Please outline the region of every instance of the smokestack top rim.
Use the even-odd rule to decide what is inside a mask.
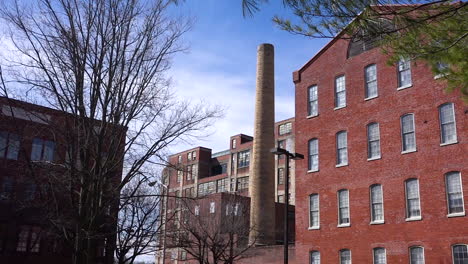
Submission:
[[[263,43],[259,45],[258,46],[258,50],[266,49],[270,49],[273,50],[274,48],[273,44],[267,43]]]

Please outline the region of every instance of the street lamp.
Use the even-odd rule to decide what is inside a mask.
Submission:
[[[285,149],[278,147],[270,150],[270,152],[278,156],[285,155],[286,157],[285,165],[286,169],[285,178],[286,176],[285,183],[285,196],[284,219],[284,264],[288,264],[288,247],[289,227],[289,221],[288,217],[289,209],[288,211],[289,203],[289,159],[298,160],[304,159],[304,155],[297,153],[291,153]]]

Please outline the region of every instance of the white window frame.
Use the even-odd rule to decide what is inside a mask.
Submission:
[[[458,264],[456,263],[455,263],[454,252],[454,248],[457,246],[465,246],[465,247],[467,250],[468,252],[468,244],[453,244],[451,247],[452,263],[454,264]]]
[[[215,202],[210,202],[210,212],[211,214],[215,213]]]
[[[378,85],[377,70],[377,66],[374,62],[374,64],[367,65],[364,69],[365,89],[365,100],[369,100],[378,97]],[[369,83],[372,83],[370,82],[375,82],[376,84],[376,95],[370,96],[369,95]],[[370,67],[374,67],[375,69],[375,80],[369,80],[368,72],[367,71]]]
[[[320,257],[320,251],[316,250],[312,250],[314,251],[310,251],[309,254],[309,263],[312,264],[320,264],[321,260],[320,259],[321,255]],[[313,261],[312,256],[315,253],[319,254],[318,255],[318,262],[311,262]]]
[[[318,102],[318,87],[317,85],[313,85],[308,88],[308,98],[307,96],[308,104],[307,118],[318,116],[319,115]],[[314,97],[316,98],[311,98],[311,93],[312,89],[315,89],[317,96]],[[311,105],[314,104],[316,105],[316,112],[314,113],[310,112],[312,111],[312,109]]]
[[[410,178],[406,180],[405,181],[405,193],[406,211],[406,221],[414,221],[421,220],[422,218],[422,214],[421,199],[419,183],[419,179],[415,178]],[[420,214],[419,216],[415,216],[411,217],[409,215],[409,203],[407,186],[407,182],[411,181],[412,180],[416,180],[417,184],[418,198],[418,202]]]
[[[423,263],[425,263],[425,251],[423,246],[415,245],[417,246],[413,246],[409,247],[409,254],[410,264],[413,264],[412,253],[411,255],[411,250],[419,248],[422,249],[422,255]]]
[[[461,172],[457,171],[452,171],[445,174],[445,187],[446,191],[447,209],[447,217],[465,216],[466,214],[465,206],[464,201],[463,184],[461,174]],[[458,174],[458,177],[460,181],[460,189],[462,200],[462,202],[463,212],[450,213],[449,196],[448,187],[448,183],[447,179],[449,175],[453,175],[451,174]]]
[[[320,166],[319,157],[319,142],[318,138],[313,138],[308,141],[308,172],[315,172],[319,171],[319,164]],[[316,141],[317,147],[317,152],[312,154],[311,151],[310,145],[312,141]],[[315,169],[313,169],[311,165],[311,161],[313,156],[317,156],[317,168]]]
[[[336,135],[336,167],[339,167],[348,165],[349,160],[348,157],[348,150],[347,131],[345,130],[341,130],[343,131],[339,131]],[[340,135],[341,135],[344,134],[345,140],[345,146],[340,148],[338,139]],[[346,160],[345,162],[339,161],[340,155],[340,151],[343,151],[341,150],[346,150]]]
[[[384,202],[383,187],[381,184],[374,184],[369,187],[370,202],[370,206],[371,224],[383,224],[385,221]],[[373,210],[373,206],[374,202],[372,196],[372,189],[377,186],[380,187],[381,195],[382,215],[382,219],[380,220],[375,220],[374,212]]]
[[[321,229],[320,228],[320,199],[319,194],[315,193],[310,195],[309,196],[309,230]],[[318,225],[315,226],[311,224],[314,222],[312,220],[312,209],[311,205],[312,197],[317,197],[317,211],[316,209],[317,215]]]
[[[349,252],[350,260],[349,264],[353,263],[352,262],[352,253],[350,249],[341,249],[339,252],[339,260],[340,264],[343,264],[342,255],[343,252],[347,251]]]
[[[381,141],[380,136],[380,127],[379,123],[375,122],[371,122],[373,123],[369,123],[366,128],[367,128],[367,156],[368,156],[367,160],[369,161],[379,159],[381,158],[382,153],[380,141]],[[378,134],[378,139],[376,139],[372,140],[372,142],[377,141],[378,141],[379,150],[379,154],[375,156],[371,156],[371,142],[369,135],[371,134],[369,132],[371,124],[372,125],[376,125],[377,126]]]
[[[442,104],[438,107],[439,117],[439,122],[440,138],[441,142],[440,145],[443,146],[458,143],[457,129],[456,122],[455,110],[454,103],[448,102],[443,104]],[[446,105],[451,105],[452,112],[453,116],[453,121],[455,134],[455,140],[444,142],[442,128],[444,124],[442,124],[441,113],[441,108]]]
[[[377,248],[373,248],[372,253],[373,251],[373,264],[376,264],[375,257],[376,257],[375,254],[376,250],[382,249],[384,250],[384,254],[385,262],[384,264],[387,264],[386,251],[387,250],[383,247],[375,247]]]
[[[412,87],[413,82],[411,66],[411,60],[408,58],[401,58],[397,63],[397,78],[398,86],[397,90],[401,90],[407,88]],[[408,84],[402,85],[401,76],[403,71],[405,71],[407,70],[409,71],[410,79],[410,83]],[[402,70],[400,70],[400,64],[407,62],[408,62],[408,69]]]
[[[341,189],[337,192],[338,210],[338,223],[337,227],[349,227],[351,224],[351,218],[350,205],[349,190],[347,189]],[[341,210],[342,206],[340,202],[340,193],[346,191],[347,195],[347,199],[348,203],[347,202],[348,219],[349,219],[348,223],[342,223],[342,221]],[[343,208],[347,208],[345,207],[343,206]]]
[[[336,77],[335,78],[334,90],[335,94],[335,110],[338,109],[343,108],[347,106],[346,89],[346,80],[345,75],[341,75]],[[344,104],[342,105],[338,105],[338,94],[340,93],[344,93]],[[340,91],[338,91],[337,81],[343,78],[343,85],[344,89]]]
[[[198,205],[197,204],[194,208],[194,215],[199,216],[200,212],[200,206]]]
[[[413,152],[417,151],[416,132],[415,122],[415,118],[413,113],[409,113],[402,115],[400,118],[401,135],[402,149],[402,154]],[[404,132],[403,122],[403,118],[407,116],[411,116],[412,118],[413,130],[410,132]],[[404,144],[405,135],[411,133],[413,134],[414,142],[414,148],[410,149],[405,149],[405,142]]]

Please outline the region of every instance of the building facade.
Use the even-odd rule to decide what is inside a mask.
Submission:
[[[296,163],[296,262],[304,263],[468,263],[468,222],[465,203],[468,197],[468,106],[462,102],[460,92],[445,92],[446,84],[441,76],[434,76],[429,67],[422,62],[402,59],[394,67],[387,64],[388,57],[370,43],[365,41],[343,39],[339,36],[328,44],[299,70],[293,73],[296,105],[295,120],[295,132],[296,152],[305,154],[307,158]]]
[[[193,148],[170,156],[168,161],[171,165],[164,170],[164,183],[167,188],[169,198],[166,205],[168,218],[181,219],[182,215],[173,215],[177,206],[174,197],[181,197],[196,198],[200,213],[205,212],[209,215],[212,208],[218,208],[213,211],[213,216],[221,212],[221,217],[226,210],[226,206],[230,204],[226,197],[231,197],[216,194],[223,193],[229,193],[249,197],[249,189],[250,155],[254,138],[243,134],[239,134],[229,138],[229,149],[221,152],[212,153],[210,149],[202,147]],[[275,140],[277,145],[290,151],[294,151],[294,117],[275,123]],[[286,173],[284,157],[275,157],[275,202],[284,204],[285,177]],[[162,259],[166,258],[166,263],[184,263],[186,254],[178,248],[170,248],[167,242],[162,241],[163,249],[156,257],[157,263],[162,263]],[[283,213],[281,205],[276,205],[275,214],[277,230],[276,236],[279,243],[282,239],[282,226]],[[294,184],[295,180],[294,173],[295,167],[293,160],[290,164],[290,204],[294,205],[295,199]],[[242,209],[249,213],[250,199],[246,200],[245,205]],[[250,217],[245,212],[242,217]],[[172,225],[168,219],[167,226]],[[294,230],[292,225],[290,230]],[[163,236],[171,237],[167,234]],[[248,229],[248,220],[246,228]]]

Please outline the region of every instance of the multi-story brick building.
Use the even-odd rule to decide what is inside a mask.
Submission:
[[[458,92],[446,93],[444,80],[432,73],[429,67],[422,62],[403,59],[395,66],[388,66],[387,61],[388,57],[373,45],[372,41],[350,40],[338,36],[329,43],[301,68],[293,74],[296,92],[295,135],[296,152],[306,154],[308,158],[296,162],[296,259],[298,263],[468,263],[468,222],[464,203],[468,198],[468,106],[463,103]]]
[[[253,145],[253,137],[242,134],[238,134],[229,138],[229,149],[221,152],[211,153],[211,149],[200,147],[187,150],[170,156],[169,161],[171,165],[164,170],[165,184],[168,188],[169,200],[167,204],[167,214],[172,215],[176,206],[176,200],[171,197],[198,197],[197,202],[202,214],[205,210],[209,217],[213,208],[213,216],[219,216],[219,212],[225,212],[231,195],[213,195],[217,193],[233,193],[243,196],[249,196],[250,153]],[[294,117],[275,123],[275,139],[278,146],[293,151],[294,147]],[[281,157],[276,157],[275,164],[275,202],[284,204],[285,159]],[[161,262],[164,255],[167,261],[185,259],[185,253],[182,259],[180,255],[183,251],[171,247],[163,254],[159,252],[157,260]],[[283,210],[281,205],[276,205],[275,221],[277,227],[276,237],[279,244],[282,239],[282,228]],[[294,184],[295,180],[294,173],[294,160],[290,164],[290,204],[294,204],[295,199]],[[247,199],[243,210],[249,212],[250,199]],[[183,216],[173,215],[178,220]],[[250,217],[245,212],[242,217]],[[247,230],[249,221],[245,221]],[[292,221],[291,231],[295,223]],[[295,239],[291,235],[291,240]]]
[[[74,116],[64,112],[24,102],[1,97],[0,102],[0,263],[39,263],[56,264],[72,263],[71,245],[67,244],[63,236],[50,225],[54,221],[55,227],[68,228],[67,223],[71,223],[73,218],[69,214],[69,193],[63,193],[67,186],[50,186],[56,182],[66,182],[64,168],[69,166],[71,158],[66,154],[67,144],[64,140],[65,120]],[[109,207],[106,217],[100,222],[101,226],[105,226],[106,237],[95,238],[95,249],[94,256],[95,263],[113,263],[114,257],[117,212]],[[109,177],[111,185],[117,186],[120,182],[122,166]],[[118,200],[118,193],[112,200],[115,205],[111,208],[117,208]],[[55,208],[59,216],[55,215]]]

